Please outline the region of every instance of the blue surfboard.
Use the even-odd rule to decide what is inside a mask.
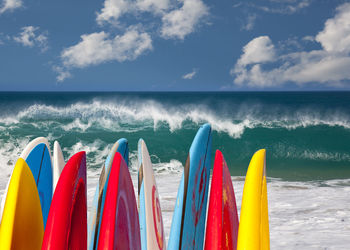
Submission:
[[[39,137],[30,142],[23,151],[20,158],[24,159],[30,168],[34,178],[35,179],[39,194],[42,212],[43,217],[44,227],[45,229],[47,219],[49,212],[50,207],[53,193],[53,179],[52,168],[51,155],[47,139],[42,137]]]
[[[128,164],[129,152],[128,145],[128,141],[123,138],[117,141],[113,146],[108,155],[100,175],[99,181],[97,185],[93,201],[92,209],[90,215],[89,219],[88,234],[88,249],[90,250],[97,249],[98,243],[98,239],[101,219],[104,206],[107,187],[108,182],[109,174],[113,161],[115,153],[118,152],[122,155],[126,163]]]
[[[205,229],[207,201],[211,159],[211,128],[209,124],[204,124],[198,131],[191,145],[178,191],[172,222],[168,246],[168,249],[172,250],[185,249],[203,249],[204,233]]]

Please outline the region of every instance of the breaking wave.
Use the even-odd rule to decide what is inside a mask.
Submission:
[[[236,106],[229,110],[219,111],[206,105],[166,105],[152,100],[148,100],[131,102],[107,102],[98,100],[94,100],[88,103],[79,102],[65,106],[57,106],[42,104],[34,104],[27,107],[13,115],[4,115],[0,116],[0,130],[4,130],[8,128],[27,125],[37,128],[55,128],[64,131],[79,131],[84,132],[93,129],[99,129],[118,132],[133,132],[148,129],[168,128],[171,132],[182,129],[198,127],[199,124],[210,123],[214,131],[227,134],[233,138],[240,138],[247,129],[261,128],[294,130],[300,128],[320,126],[337,127],[346,129],[350,129],[350,118],[348,114],[340,112],[331,112],[321,113],[314,110],[306,109],[293,112],[281,111],[262,112],[264,107],[253,105],[249,108],[245,105]]]

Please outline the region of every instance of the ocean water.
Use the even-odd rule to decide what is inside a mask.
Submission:
[[[267,169],[271,249],[349,249],[350,245],[350,92],[261,92],[207,93],[6,93],[0,94],[0,192],[3,193],[14,165],[21,152],[29,141],[39,136],[48,137],[52,149],[55,139],[60,143],[66,160],[75,153],[84,149],[87,154],[88,176],[88,201],[90,206],[101,167],[113,143],[121,137],[128,138],[130,150],[131,173],[135,188],[137,187],[137,140],[142,137],[147,144],[155,170],[166,232],[168,238],[179,181],[190,145],[200,125],[207,122],[211,124],[213,131],[213,159],[216,149],[220,149],[223,153],[230,170],[239,208],[241,200],[245,174],[251,157],[259,148],[267,149]]]

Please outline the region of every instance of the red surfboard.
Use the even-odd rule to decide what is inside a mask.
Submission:
[[[65,166],[58,181],[54,194],[51,205],[45,230],[42,249],[58,250],[75,249],[87,249],[87,223],[86,184],[86,157],[85,152],[79,152],[71,157]]]
[[[221,152],[217,149],[215,158],[211,186],[209,205],[207,220],[205,247],[206,250],[213,249],[236,249],[239,223],[237,210],[235,196],[230,173],[224,158]]]
[[[133,185],[127,165],[120,153],[116,152],[113,161],[109,177],[104,208],[102,218],[98,243],[98,249],[108,250],[113,249],[141,249],[139,219]]]

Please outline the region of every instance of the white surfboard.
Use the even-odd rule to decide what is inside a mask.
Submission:
[[[65,163],[62,151],[58,141],[56,141],[54,142],[53,155],[53,192],[55,189],[61,173],[65,165]]]
[[[166,249],[165,239],[165,235],[163,225],[162,215],[158,193],[153,170],[151,161],[145,142],[140,138],[138,145],[138,155],[139,167],[138,178],[139,212],[140,223],[141,239],[142,250]]]

